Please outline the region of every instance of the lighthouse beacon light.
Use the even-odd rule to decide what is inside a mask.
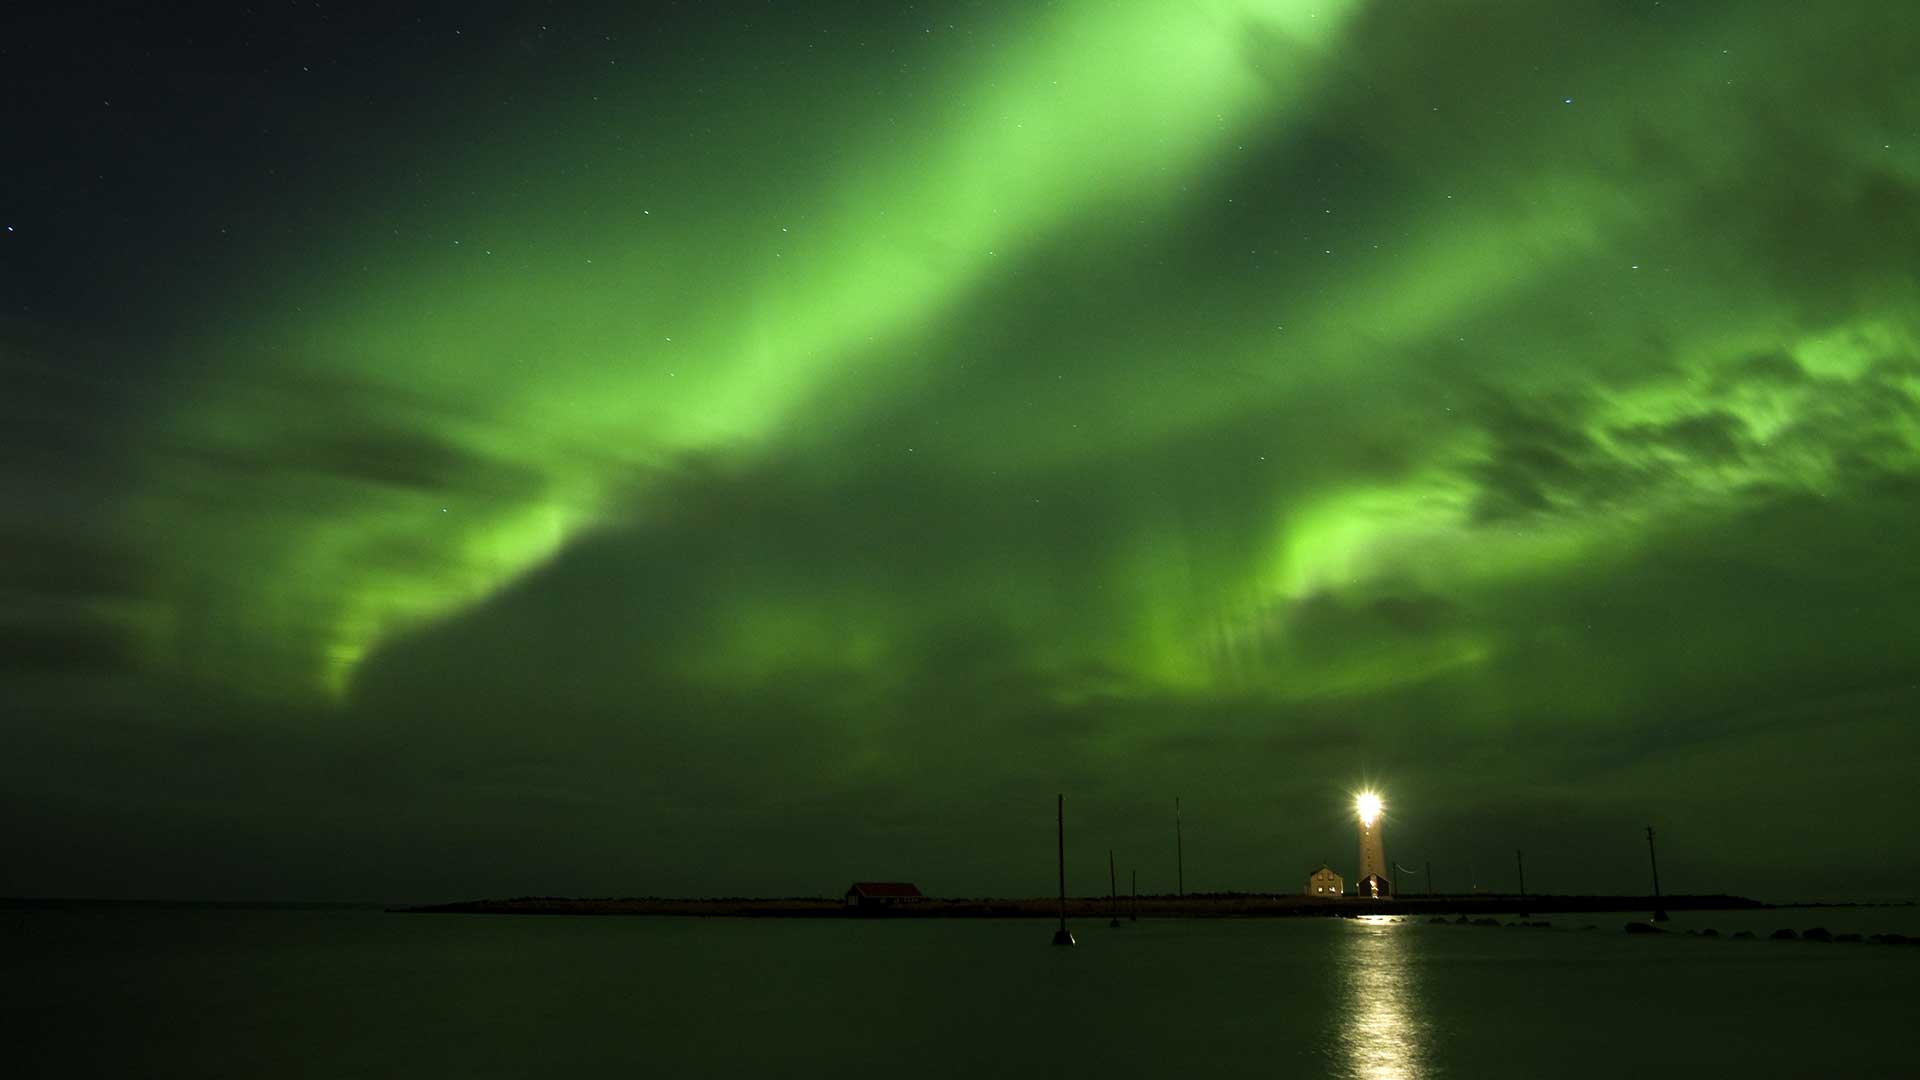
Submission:
[[[1360,897],[1368,899],[1387,899],[1391,894],[1391,883],[1388,875],[1382,835],[1384,801],[1377,792],[1367,790],[1359,793],[1355,798],[1354,807],[1359,827],[1359,868],[1357,891]]]

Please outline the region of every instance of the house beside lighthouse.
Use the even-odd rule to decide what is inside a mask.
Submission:
[[[1324,865],[1310,875],[1305,891],[1305,895],[1324,898],[1331,897],[1337,898],[1344,895],[1344,881],[1340,874]]]

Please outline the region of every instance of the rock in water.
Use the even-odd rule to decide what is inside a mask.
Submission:
[[[1833,940],[1832,934],[1823,927],[1808,928],[1800,933],[1801,939],[1806,941],[1829,942]]]
[[[1798,935],[1794,930],[1784,928],[1775,931],[1770,937],[1771,940],[1781,941],[1784,940],[1798,940]]]
[[[1625,923],[1625,932],[1629,934],[1663,934],[1668,932],[1648,922],[1636,922]]]

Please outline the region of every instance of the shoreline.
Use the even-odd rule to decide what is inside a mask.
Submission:
[[[1121,897],[1115,904],[1105,897],[1069,897],[1065,908],[1069,919],[1144,918],[1255,918],[1529,914],[1634,911],[1764,910],[1775,906],[1744,897],[1721,894],[1655,897],[1647,896],[1478,895],[1406,897],[1380,900],[1261,894],[1208,894],[1204,895]],[[711,899],[521,897],[387,908],[394,914],[441,914],[785,918],[1059,918],[1061,905],[1058,899],[926,898],[871,908],[854,908],[835,898],[719,898]]]

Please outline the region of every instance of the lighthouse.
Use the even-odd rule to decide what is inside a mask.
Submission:
[[[1387,876],[1382,836],[1383,804],[1379,794],[1367,790],[1356,797],[1355,809],[1359,825],[1359,868],[1356,886],[1358,896],[1363,899],[1384,899],[1390,895],[1390,882]]]

